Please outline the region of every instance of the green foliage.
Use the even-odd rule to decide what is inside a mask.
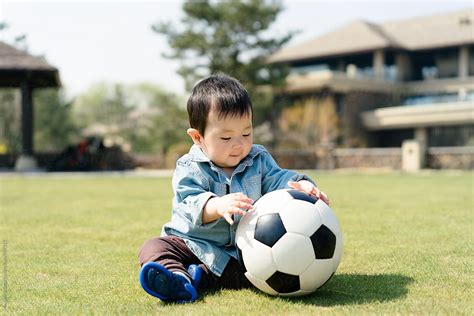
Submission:
[[[135,96],[139,98],[144,106],[144,112],[141,120],[139,119],[134,130],[128,135],[132,139],[141,140],[148,143],[150,147],[134,147],[138,151],[148,151],[152,148],[157,152],[166,153],[173,144],[189,141],[189,138],[186,133],[186,129],[189,127],[186,110],[184,108],[184,100],[180,97],[172,93],[165,91],[158,87],[145,83],[134,86],[131,97]]]
[[[73,141],[77,140],[79,132],[72,120],[71,110],[72,104],[65,97],[62,91],[54,89],[34,89],[33,94],[34,126],[34,142],[35,150],[40,152],[51,151],[60,151],[68,144]],[[0,142],[6,146],[7,152],[15,154],[21,152],[21,98],[19,89],[0,89]]]
[[[224,72],[239,79],[249,91],[253,100],[256,114],[255,120],[257,124],[263,121],[273,101],[273,94],[272,89],[283,86],[287,72],[287,68],[279,65],[272,65],[265,62],[266,58],[290,40],[295,33],[291,31],[282,36],[271,34],[268,30],[283,9],[281,1],[265,1],[255,0],[245,1],[232,0],[228,1],[186,1],[183,5],[184,17],[182,21],[182,29],[178,29],[170,23],[159,23],[152,27],[155,32],[166,36],[172,52],[163,56],[182,61],[178,72],[184,79],[189,90],[196,81],[210,74]],[[266,86],[266,91],[260,88]]]
[[[61,90],[53,89],[39,89],[34,92],[34,125],[35,129],[34,136],[34,140],[35,146],[38,151],[60,151],[70,144],[79,140],[79,131],[72,119],[71,111],[72,109],[72,101],[67,100]]]
[[[21,114],[20,93],[19,89],[0,89],[0,145],[3,149],[1,150],[10,153],[19,153],[21,150]]]
[[[53,89],[35,89],[33,94],[34,120],[34,136],[35,150],[39,152],[50,151],[60,151],[68,145],[77,142],[83,136],[95,135],[114,139],[118,144],[130,146],[134,152],[145,153],[165,153],[173,143],[189,142],[186,132],[188,125],[186,112],[183,106],[184,102],[181,97],[163,90],[151,84],[144,83],[130,86],[114,84],[101,83],[92,87],[85,93],[73,100],[67,100],[62,91]],[[7,152],[18,154],[21,150],[21,102],[19,89],[0,89],[0,148],[6,148]]]
[[[170,178],[131,178],[111,176],[97,177],[29,177],[16,176],[0,177],[0,228],[2,239],[8,241],[8,303],[4,314],[42,314],[223,315],[294,315],[441,314],[472,315],[474,311],[472,301],[474,276],[472,266],[473,255],[472,232],[472,177],[470,173],[431,172],[414,175],[395,173],[378,174],[318,172],[310,174],[331,199],[332,207],[339,219],[344,237],[344,251],[341,263],[335,275],[326,285],[310,296],[289,299],[269,296],[257,290],[218,290],[206,293],[194,304],[164,304],[142,291],[138,281],[139,267],[137,253],[143,242],[160,234],[161,226],[169,220],[171,215],[172,194]],[[364,191],[354,190],[362,186]]]
[[[110,125],[114,124],[119,125],[127,124],[127,116],[132,108],[130,102],[125,96],[126,92],[124,86],[119,84],[114,84],[100,83],[91,87],[88,91],[77,98],[74,103],[74,114],[76,123],[83,128],[87,127],[95,123],[99,123],[106,125]]]
[[[132,85],[125,85],[101,83],[91,87],[86,93],[77,98],[74,104],[75,120],[83,129],[85,134],[119,139],[129,144],[134,152],[148,153],[153,152],[164,153],[172,144],[187,140],[186,130],[188,126],[186,112],[181,105],[183,102],[180,97],[172,93],[164,91],[160,87],[147,83]]]

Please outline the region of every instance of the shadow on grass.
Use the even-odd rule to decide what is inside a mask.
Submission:
[[[341,305],[349,305],[373,303],[382,303],[400,299],[406,296],[408,292],[408,287],[414,280],[413,278],[399,274],[376,274],[372,275],[360,274],[335,274],[329,281],[316,291],[308,296],[296,297],[278,297],[278,299],[291,303],[314,305],[327,307]],[[205,296],[210,295],[214,295],[223,290],[219,289],[207,289],[200,293],[200,299]],[[253,286],[251,289],[256,295],[272,299],[277,297],[264,293]]]
[[[328,281],[325,285],[309,296],[293,298],[281,298],[290,302],[324,306],[329,306],[381,302],[385,302],[399,299],[405,297],[408,292],[408,285],[414,281],[413,278],[398,274],[382,274],[370,275],[348,274],[337,274]]]

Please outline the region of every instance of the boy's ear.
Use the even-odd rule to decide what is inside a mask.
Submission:
[[[199,145],[201,144],[202,137],[199,132],[199,131],[193,128],[189,128],[188,130],[187,128],[187,133],[191,138],[193,140],[194,144]]]

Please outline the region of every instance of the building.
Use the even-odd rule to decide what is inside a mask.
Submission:
[[[377,24],[365,21],[354,21],[334,31],[306,42],[280,50],[269,58],[269,62],[289,65],[291,70],[284,93],[294,99],[326,93],[333,97],[341,123],[341,136],[337,141],[338,147],[400,147],[405,140],[416,139],[423,148],[453,146],[474,146],[474,10],[468,9],[462,11]]]

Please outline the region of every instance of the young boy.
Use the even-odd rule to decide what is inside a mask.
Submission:
[[[247,91],[236,79],[223,75],[213,75],[199,82],[193,89],[187,104],[190,126],[187,133],[192,139],[194,143],[189,152],[178,160],[172,183],[174,192],[172,220],[164,226],[160,237],[145,242],[140,250],[139,259],[142,266],[140,273],[140,283],[146,292],[164,301],[181,302],[194,302],[197,298],[197,289],[218,288],[241,288],[250,286],[243,273],[237,259],[235,244],[235,233],[241,216],[253,208],[252,203],[267,192],[290,187],[318,197],[328,202],[327,196],[316,188],[312,181],[306,176],[279,167],[265,148],[252,142],[252,105]]]

